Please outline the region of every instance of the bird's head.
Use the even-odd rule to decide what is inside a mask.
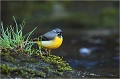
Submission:
[[[52,30],[57,36],[61,38],[62,36],[62,30],[58,28]]]

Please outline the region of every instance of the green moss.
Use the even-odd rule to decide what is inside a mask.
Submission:
[[[73,70],[66,61],[63,61],[61,57],[53,55],[44,56],[42,53],[41,56],[45,62],[46,61],[48,63],[52,64],[54,68],[55,68],[60,72],[68,71],[72,71]]]
[[[2,64],[1,67],[1,73],[5,75],[7,75],[7,77],[21,77],[25,78],[32,77],[40,75],[41,77],[45,74],[41,72],[41,71],[37,73],[35,73],[35,71],[28,68],[16,68],[18,67],[13,68],[8,66],[4,64]]]
[[[39,71],[38,74],[37,72],[35,76],[38,77],[45,77],[46,75],[47,74],[42,71]]]
[[[69,64],[67,62],[62,60],[62,57],[57,56],[53,55],[47,55],[44,53],[42,53],[38,54],[37,51],[31,55],[30,55],[27,53],[25,53],[20,51],[14,52],[16,51],[10,51],[10,50],[7,52],[3,51],[0,53],[1,57],[1,62],[2,62],[0,66],[1,68],[1,74],[3,78],[4,78],[8,77],[7,78],[11,77],[16,78],[14,77],[25,78],[39,78],[37,77],[44,78],[54,78],[62,76],[64,72],[68,71],[70,72],[74,70],[69,66]]]
[[[11,68],[7,66],[4,64],[2,64],[1,67],[1,73],[6,74],[7,77],[10,77],[10,74]]]
[[[14,62],[15,60],[11,55],[10,57],[10,52],[4,53],[5,52],[1,52],[1,54],[0,54],[2,58],[1,59],[5,61]]]

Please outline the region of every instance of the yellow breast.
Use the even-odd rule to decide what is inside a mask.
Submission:
[[[59,47],[62,43],[63,39],[62,36],[60,39],[57,35],[53,40],[47,41],[42,41],[41,43],[42,47],[49,49],[55,49]]]

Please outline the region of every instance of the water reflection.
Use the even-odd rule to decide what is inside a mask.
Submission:
[[[79,54],[84,57],[85,57],[90,55],[93,49],[87,48],[80,48],[79,50]]]

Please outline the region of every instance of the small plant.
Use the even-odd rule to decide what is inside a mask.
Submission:
[[[21,25],[20,23],[19,25],[18,25],[14,17],[13,18],[16,25],[16,29],[14,29],[14,26],[13,28],[11,24],[10,26],[6,28],[6,31],[4,28],[3,23],[1,23],[1,29],[0,44],[0,48],[3,49],[7,49],[5,48],[10,49],[23,49],[27,51],[31,51],[31,48],[33,44],[34,43],[30,42],[30,37],[33,32],[36,28],[32,30],[32,31],[27,34],[23,36],[23,31],[22,33],[23,29],[23,28],[25,24],[24,20]]]
[[[34,48],[33,44],[35,43],[30,39],[31,34],[33,34],[33,32],[36,28],[32,30],[32,31],[25,35],[23,35],[23,28],[25,24],[24,20],[21,24],[18,25],[14,17],[13,16],[14,21],[16,25],[15,25],[16,27],[15,28],[11,25],[5,29],[3,25],[3,23],[1,23],[1,27],[0,32],[1,30],[0,43],[0,51],[1,61],[2,63],[0,65],[1,70],[0,72],[2,76],[0,77],[5,78],[21,78],[19,77],[28,78],[38,78],[57,77],[62,76],[64,72],[68,71],[69,72],[73,71],[73,70],[69,65],[69,64],[64,61],[58,56],[52,55],[48,55],[47,57],[46,53],[43,52],[41,51],[42,47],[40,43],[39,46],[39,50]],[[37,40],[42,41],[42,36],[39,36],[37,39]],[[39,52],[42,52],[42,53],[39,54]]]

